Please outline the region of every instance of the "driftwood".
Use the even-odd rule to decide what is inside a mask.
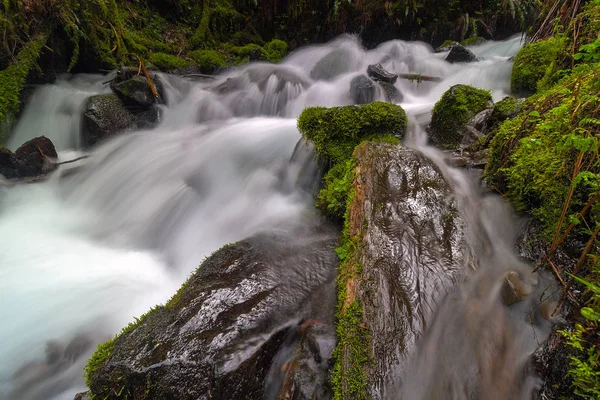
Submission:
[[[396,74],[399,78],[418,82],[424,81],[437,82],[441,82],[443,78],[431,76],[418,74],[396,73],[398,74]]]
[[[55,163],[52,164],[47,172],[44,172],[39,175],[32,177],[12,179],[0,179],[0,187],[10,187],[21,184],[25,184],[41,182],[47,179],[48,177],[58,166],[66,164],[74,163],[81,160],[86,159],[90,157],[89,155],[85,155],[71,160]]]
[[[185,78],[190,77],[194,78],[195,77],[207,79],[211,79],[213,80],[217,79],[215,76],[206,74],[196,73],[194,74],[186,74],[181,77]]]

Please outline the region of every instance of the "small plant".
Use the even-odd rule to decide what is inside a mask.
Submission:
[[[573,56],[574,59],[579,61],[582,60],[586,62],[600,62],[600,38],[594,40],[596,41],[581,46],[578,53],[575,53]]]

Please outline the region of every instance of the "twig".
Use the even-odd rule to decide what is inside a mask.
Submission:
[[[86,155],[79,157],[72,160],[65,161],[57,163],[55,164],[58,165],[62,165],[72,163],[79,161],[83,159],[86,159],[90,157],[89,155]]]
[[[209,79],[216,79],[216,77],[212,75],[202,74],[187,74],[182,76],[183,78],[192,77],[197,77]]]

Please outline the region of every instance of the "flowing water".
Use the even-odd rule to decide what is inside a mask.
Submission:
[[[310,147],[300,141],[295,119],[306,106],[351,105],[350,80],[366,71],[367,65],[380,62],[389,72],[418,73],[443,78],[440,83],[398,80],[395,86],[403,95],[402,105],[409,113],[413,135],[406,142],[420,149],[441,167],[463,202],[463,212],[470,216],[474,245],[480,249],[481,266],[466,285],[440,309],[412,363],[413,376],[399,377],[389,392],[407,399],[463,399],[474,378],[482,375],[481,398],[529,399],[533,377],[507,398],[497,383],[520,379],[528,355],[543,335],[544,322],[534,329],[525,316],[532,304],[524,303],[521,308],[503,312],[495,300],[506,268],[526,273],[529,267],[520,262],[512,249],[515,229],[507,222],[509,213],[497,198],[483,197],[465,173],[447,167],[440,152],[425,145],[419,125],[426,120],[433,105],[452,84],[465,83],[491,90],[496,101],[509,93],[510,59],[522,45],[518,36],[503,42],[488,42],[472,49],[483,60],[467,65],[449,65],[426,44],[391,41],[367,52],[354,37],[343,36],[326,45],[305,47],[288,56],[281,65],[254,63],[205,81],[162,75],[166,96],[160,125],[152,130],[126,133],[89,151],[90,158],[63,166],[44,183],[0,188],[0,397],[70,399],[85,387],[81,368],[94,347],[154,305],[166,301],[203,258],[221,246],[273,227],[284,228],[314,216],[313,195],[320,178]],[[65,78],[37,90],[18,123],[7,146],[13,149],[34,136],[45,135],[55,143],[61,160],[70,160],[85,152],[80,148],[80,120],[84,99],[94,94],[107,92],[105,76],[83,75]],[[69,366],[56,371],[47,366],[51,357],[69,358]],[[503,345],[503,365],[488,366],[499,345]],[[319,60],[333,53],[325,71],[319,71]],[[383,101],[383,90],[375,96]]]

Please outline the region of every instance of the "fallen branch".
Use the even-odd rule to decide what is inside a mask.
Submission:
[[[57,163],[55,164],[58,165],[62,165],[72,163],[79,161],[83,159],[86,159],[90,157],[89,155],[86,155],[79,157],[72,160],[65,161]]]
[[[418,74],[396,73],[398,74],[396,74],[399,78],[418,82],[424,81],[437,82],[441,82],[443,78],[431,76]]]
[[[197,73],[195,74],[187,74],[182,76],[183,78],[192,77],[198,77],[202,78],[211,79],[215,80],[216,78],[215,76],[211,75]]]

